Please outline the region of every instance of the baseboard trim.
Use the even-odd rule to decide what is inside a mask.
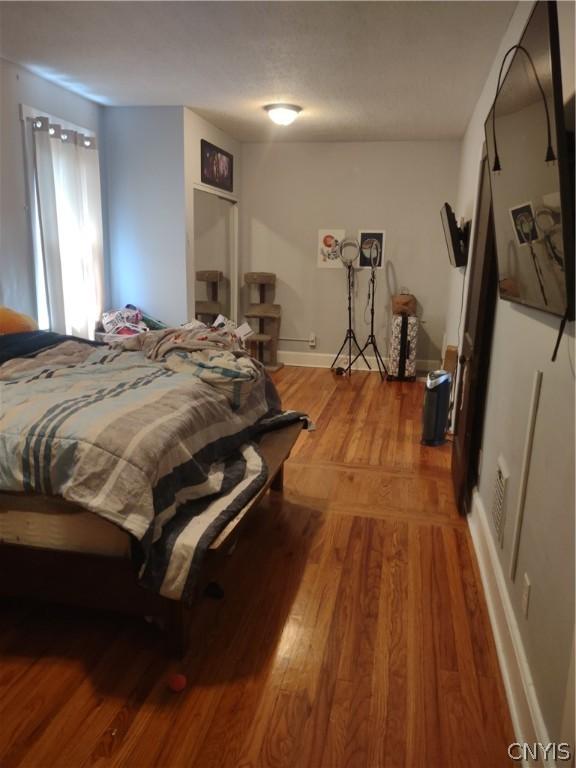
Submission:
[[[334,354],[313,352],[301,352],[278,350],[278,361],[283,363],[288,366],[325,368],[330,368],[334,359]],[[417,370],[422,371],[429,371],[437,369],[440,365],[440,360],[433,360],[417,359]],[[362,370],[367,371],[368,369],[362,360],[357,360],[353,367],[354,370]],[[368,356],[367,358],[372,370],[377,372],[376,358]],[[386,365],[388,363],[388,359],[384,357]]]
[[[483,503],[476,488],[473,493],[471,512],[467,520],[478,562],[490,619],[516,740],[520,742],[548,744],[549,739],[534,685],[515,614],[506,587],[505,575],[502,569]],[[530,761],[521,764],[528,766],[543,764]],[[549,760],[544,764],[551,767],[556,766],[555,761]]]

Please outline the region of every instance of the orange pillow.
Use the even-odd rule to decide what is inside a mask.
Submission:
[[[0,306],[0,334],[19,333],[38,329],[37,323],[31,317],[17,312],[7,307]]]

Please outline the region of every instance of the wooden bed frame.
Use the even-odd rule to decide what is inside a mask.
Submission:
[[[0,596],[15,598],[31,598],[153,617],[163,624],[169,652],[182,657],[187,649],[189,606],[181,602],[165,598],[140,586],[129,558],[0,543]],[[219,554],[231,552],[246,520],[268,490],[283,492],[283,467],[303,427],[303,422],[298,422],[263,435],[259,443],[261,453],[268,467],[268,480],[261,490],[223,530],[211,545],[206,558],[205,571],[209,573]],[[0,509],[61,512],[77,512],[85,510],[58,497],[50,497],[32,494],[0,492]],[[201,582],[197,587],[196,599],[200,596],[206,584]]]

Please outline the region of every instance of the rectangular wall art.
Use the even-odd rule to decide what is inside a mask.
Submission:
[[[380,269],[384,263],[385,231],[381,230],[367,229],[359,230],[358,237],[358,241],[360,245],[360,254],[357,266],[361,268],[370,268],[373,266]]]
[[[320,229],[318,232],[317,265],[320,268],[339,268],[343,266],[339,256],[339,250],[340,244],[345,237],[345,230],[341,229]]]
[[[233,155],[203,139],[201,141],[201,179],[202,183],[233,193]]]

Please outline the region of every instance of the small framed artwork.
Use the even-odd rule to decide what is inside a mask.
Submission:
[[[518,245],[523,245],[528,244],[538,239],[533,208],[531,201],[509,209],[516,240]]]
[[[345,230],[339,229],[319,229],[318,234],[317,263],[318,268],[338,268],[342,267],[342,263],[340,259],[340,244],[345,238]]]
[[[233,155],[201,138],[201,182],[229,192],[233,192]]]
[[[358,240],[360,247],[360,252],[358,266],[360,268],[382,268],[384,261],[385,235],[385,231],[381,230],[367,229],[359,230],[358,236]]]

